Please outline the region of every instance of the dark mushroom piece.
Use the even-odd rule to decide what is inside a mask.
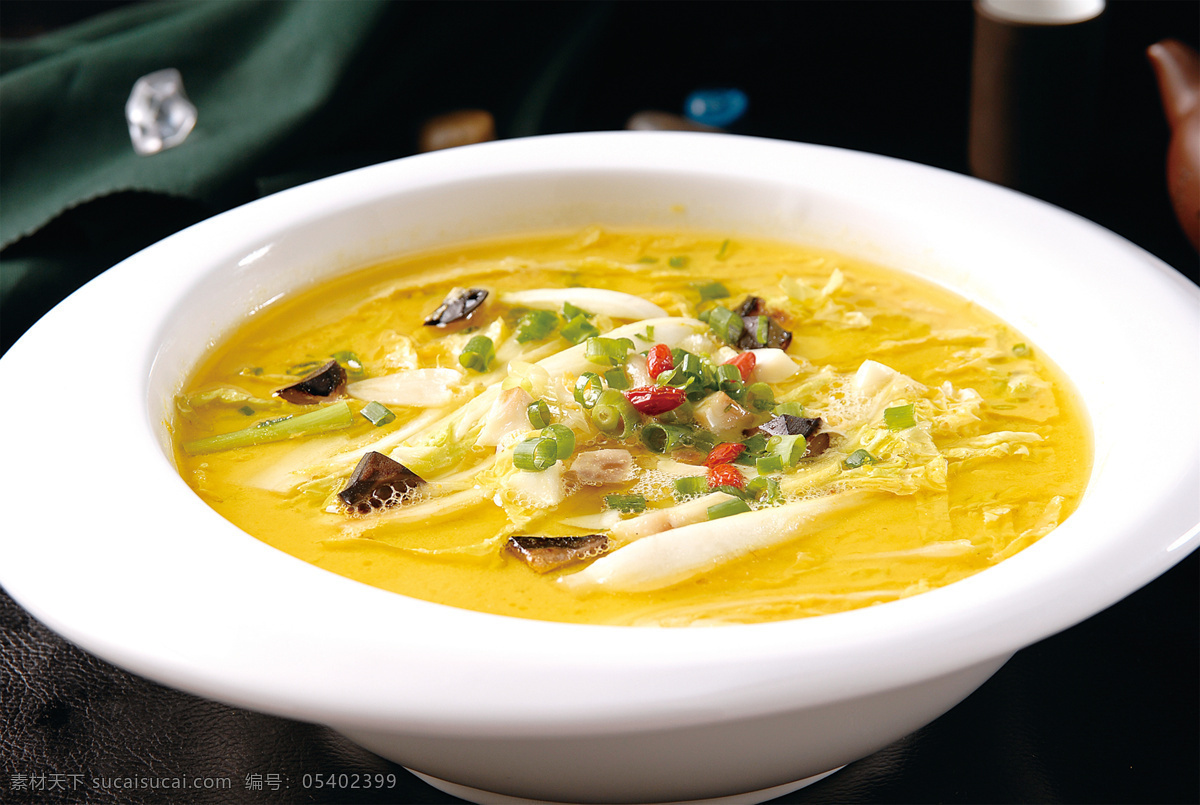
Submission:
[[[610,549],[608,536],[597,534],[590,535],[569,537],[553,537],[518,535],[510,537],[505,546],[506,551],[527,564],[534,572],[545,573],[573,563],[587,560],[602,555]]]
[[[820,455],[826,451],[829,447],[831,442],[831,433],[827,431],[822,431],[814,435],[810,438],[806,437],[807,448],[805,453],[801,458],[812,458]]]
[[[409,491],[426,483],[422,478],[402,464],[380,453],[372,451],[365,454],[354,470],[346,487],[337,495],[350,510],[360,514],[398,504]]]
[[[774,417],[767,422],[759,426],[759,430],[770,435],[801,435],[807,439],[820,428],[822,423],[820,418],[809,418],[788,414],[782,414]]]
[[[441,304],[423,323],[427,326],[442,326],[468,318],[488,297],[488,290],[480,288],[454,288],[445,298]]]
[[[335,360],[331,360],[292,385],[278,390],[274,394],[289,402],[304,405],[314,405],[341,396],[345,388],[347,376],[343,367]]]
[[[770,347],[786,350],[792,339],[792,333],[784,329],[775,318],[765,313],[759,315],[743,317],[743,331],[736,344],[739,349],[746,350]]]

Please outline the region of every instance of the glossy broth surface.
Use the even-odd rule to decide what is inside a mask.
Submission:
[[[250,318],[206,359],[179,396],[174,431],[179,472],[209,505],[256,538],[319,567],[397,593],[483,612],[569,622],[665,626],[753,622],[805,617],[883,603],[950,583],[992,566],[1049,532],[1077,507],[1091,468],[1089,425],[1066,380],[1027,339],[983,309],[915,277],[832,253],[734,236],[593,229],[467,244],[377,265],[274,303]],[[685,388],[697,398],[664,415],[638,413],[627,434],[606,434],[575,394],[582,368],[598,376],[601,388],[656,386],[645,357],[666,327],[646,329],[639,318],[555,303],[550,333],[522,331],[530,305],[506,300],[523,290],[580,288],[614,290],[653,303],[692,328],[675,349],[712,369],[746,351],[728,343],[712,323],[751,296],[763,300],[764,315],[792,335],[782,358],[764,346],[756,371],[778,379],[747,393],[754,374],[729,386],[746,416],[723,428],[702,411],[711,395],[698,380]],[[784,534],[712,562],[698,557],[679,580],[651,581],[663,572],[653,554],[624,581],[566,581],[635,544],[617,524],[696,500],[681,493],[676,481],[693,476],[712,484],[711,451],[724,444],[744,444],[736,469],[753,491],[726,489],[754,514],[817,503]],[[519,469],[512,456],[543,431],[527,418],[491,444],[476,443],[500,413],[496,399],[524,400],[545,400],[549,420],[571,428],[575,450],[546,470]],[[427,481],[397,504],[357,513],[338,498],[363,454],[373,449],[399,462]],[[347,403],[351,424],[278,441],[211,450],[204,439]],[[545,570],[532,567],[508,545],[512,536],[571,537],[607,534],[606,554]],[[829,437],[823,453],[798,458],[758,429],[786,410],[816,420]],[[331,359],[346,370],[348,394],[310,405],[289,403],[274,393]],[[624,359],[611,366],[565,359],[574,338],[594,331],[602,339],[621,327],[634,334]],[[629,480],[591,485],[572,469],[579,456],[597,449],[625,450],[635,467]],[[487,300],[464,321],[431,327],[423,322],[455,288],[487,289]],[[433,384],[414,404],[381,403],[392,419],[377,425],[363,415],[380,378],[395,378],[400,401],[417,380]],[[459,360],[474,336],[488,336],[497,356],[480,372]],[[658,452],[644,443],[647,425],[676,425],[685,436],[674,448]],[[736,539],[752,530],[735,514],[714,520]],[[824,504],[854,494],[862,500],[830,514]],[[639,498],[643,511],[619,511],[619,501]],[[571,366],[554,377],[538,365]]]

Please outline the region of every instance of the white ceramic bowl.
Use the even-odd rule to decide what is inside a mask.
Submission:
[[[751,794],[742,800],[764,799],[870,753],[934,719],[986,680],[1013,652],[1102,610],[1160,574],[1198,545],[1200,448],[1195,402],[1200,396],[1200,292],[1166,265],[1118,237],[1068,213],[984,183],[918,165],[835,149],[719,135],[616,133],[555,136],[482,145],[399,160],[280,193],[182,231],[109,270],[49,313],[0,362],[6,384],[36,388],[43,405],[59,399],[75,413],[42,424],[19,395],[0,398],[0,421],[6,422],[0,501],[8,522],[0,537],[0,581],[14,598],[57,632],[108,661],[168,685],[247,708],[330,725],[371,750],[434,778],[453,792],[487,801],[489,792],[556,802],[661,802]],[[681,630],[578,626],[502,618],[413,600],[341,578],[278,552],[237,529],[199,501],[173,470],[164,426],[174,393],[202,354],[249,313],[295,289],[396,253],[505,232],[596,224],[688,227],[785,238],[837,249],[929,277],[990,308],[1021,330],[1069,374],[1085,401],[1095,430],[1096,464],[1084,503],[1058,530],[1000,566],[933,592],[868,609],[792,622]],[[60,451],[91,467],[99,483],[68,476],[62,496],[53,488]],[[1127,434],[1132,410],[1161,435],[1152,457]]]

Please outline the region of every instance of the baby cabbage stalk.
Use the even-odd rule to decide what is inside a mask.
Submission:
[[[683,526],[647,536],[599,559],[580,572],[562,577],[561,583],[578,592],[601,590],[640,592],[662,589],[688,580],[752,552],[768,549],[823,525],[828,520],[849,509],[861,506],[873,495],[869,492],[850,491]]]
[[[283,440],[303,435],[308,435],[346,428],[353,424],[353,415],[347,402],[341,401],[304,414],[277,420],[269,420],[237,431],[216,435],[185,443],[183,447],[186,453],[201,454]]]
[[[501,294],[500,301],[514,306],[558,311],[565,304],[570,304],[590,313],[625,319],[642,319],[664,317],[668,315],[661,307],[640,297],[612,290],[583,287],[536,289]]]

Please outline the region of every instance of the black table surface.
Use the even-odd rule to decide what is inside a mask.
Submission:
[[[615,129],[640,108],[678,111],[687,92],[700,86],[735,85],[748,92],[752,108],[734,131],[882,153],[965,173],[972,11],[970,3],[810,3],[588,4],[591,43],[560,87],[536,132]],[[1195,552],[1163,576],[1109,609],[1058,635],[1019,651],[990,681],[945,715],[915,733],[780,802],[1200,802],[1200,566]],[[168,689],[120,670],[64,642],[0,592],[0,802],[356,802],[445,803],[457,801],[325,728],[242,710]],[[1199,3],[1110,1],[1095,137],[1087,146],[1094,168],[1049,200],[1108,227],[1200,282],[1200,262],[1171,215],[1162,173],[1168,134],[1144,48],[1167,36],[1196,45]],[[8,290],[0,308],[4,350],[39,316],[85,280],[146,244],[219,210],[212,206],[127,198],[89,204],[9,250],[70,252],[57,281]],[[0,22],[5,36],[28,35],[121,4],[25,3],[8,0]],[[351,165],[412,152],[411,142],[386,146],[363,141],[350,153],[297,153],[295,175],[320,175],[330,165]],[[70,237],[106,218],[125,222],[120,239]],[[383,787],[346,787],[355,776],[385,781]],[[514,4],[513,25],[541,6]],[[476,7],[456,4],[445,25]],[[186,778],[189,789],[166,789]]]

